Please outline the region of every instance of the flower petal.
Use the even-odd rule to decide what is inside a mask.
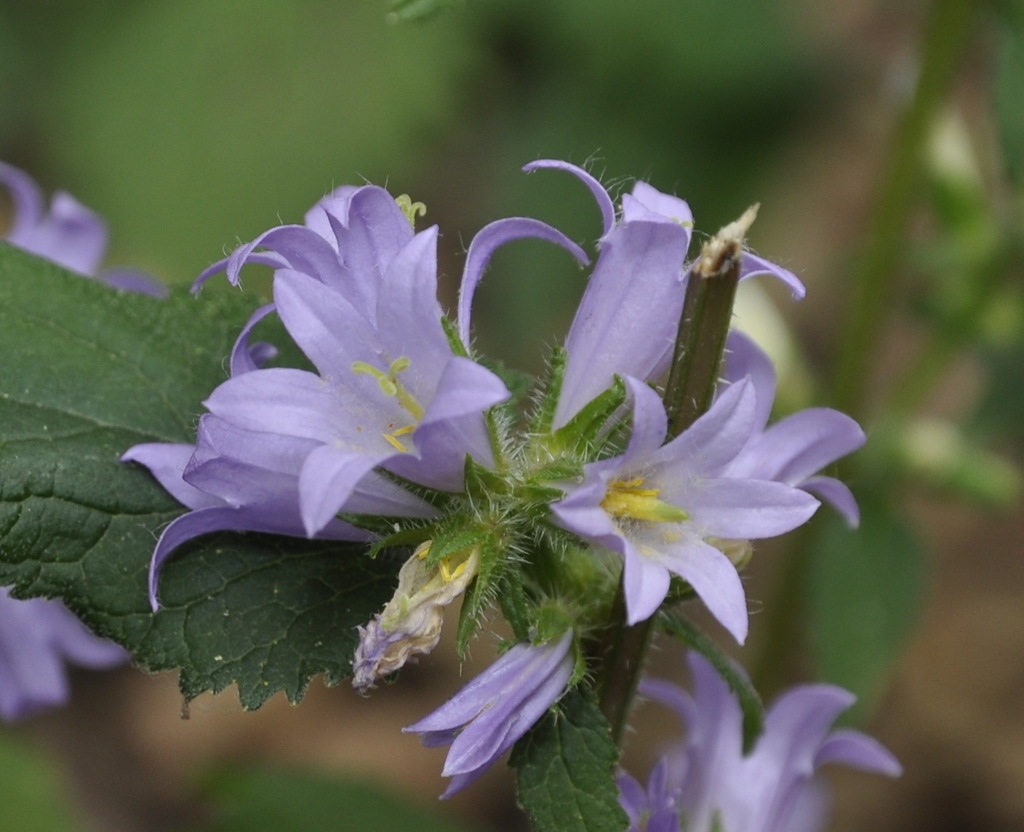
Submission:
[[[687,581],[694,589],[710,612],[735,639],[739,644],[743,644],[747,635],[748,619],[744,589],[736,568],[723,553],[711,545],[698,540],[690,540],[677,547],[666,547],[662,560],[664,566]]]
[[[144,443],[132,447],[122,455],[121,462],[137,462],[147,467],[163,488],[182,504],[192,509],[207,508],[224,504],[222,500],[197,488],[183,480],[182,475],[196,449],[193,445],[169,443]]]
[[[796,275],[776,264],[753,254],[748,251],[743,251],[740,280],[744,280],[752,277],[766,275],[773,276],[779,279],[790,288],[791,293],[795,299],[802,299],[806,294],[806,288]]]
[[[607,191],[596,178],[582,168],[560,160],[542,159],[529,163],[522,168],[525,173],[540,169],[554,169],[566,171],[574,175],[586,185],[594,197],[602,216],[603,231],[602,237],[608,234],[615,222],[615,210],[613,202]]]
[[[474,294],[492,255],[497,248],[511,241],[530,238],[546,240],[566,248],[580,263],[587,264],[589,259],[584,251],[564,234],[551,226],[536,219],[515,217],[494,221],[478,231],[471,242],[464,267],[458,302],[458,332],[464,345],[469,345],[471,334],[470,329],[471,311]]]
[[[565,345],[568,356],[562,388],[554,419],[556,429],[566,424],[581,408],[611,385],[616,375],[648,380],[674,342],[683,301],[683,278],[682,267],[689,241],[689,231],[672,222],[637,221],[618,225],[604,239],[599,257],[567,336]]]

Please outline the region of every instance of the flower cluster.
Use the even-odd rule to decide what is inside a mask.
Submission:
[[[824,498],[855,522],[857,506],[843,485],[817,472],[864,441],[853,420],[827,409],[805,411],[768,427],[775,385],[770,361],[753,343],[735,335],[710,407],[683,430],[671,431],[673,417],[661,396],[689,286],[699,279],[687,264],[694,220],[686,203],[640,182],[616,204],[596,178],[572,164],[544,160],[526,168],[567,171],[591,190],[604,224],[589,282],[564,344],[554,350],[525,421],[504,380],[472,351],[471,302],[492,254],[499,246],[524,238],[546,239],[586,265],[588,254],[553,227],[531,218],[504,218],[481,229],[468,248],[455,322],[447,321],[436,297],[438,228],[415,228],[424,206],[371,185],[339,188],[318,202],[299,225],[273,227],[200,274],[195,289],[220,272],[237,285],[244,265],[255,263],[273,268],[273,302],[259,310],[242,331],[230,360],[231,375],[207,397],[194,445],[151,443],[128,449],[123,459],[143,464],[189,511],[164,528],[151,561],[150,600],[157,609],[161,568],[177,546],[218,529],[365,542],[368,553],[414,545],[390,604],[363,628],[353,661],[354,685],[362,691],[436,647],[446,607],[473,589],[460,626],[460,650],[495,600],[511,626],[515,641],[496,663],[440,709],[406,729],[423,735],[426,745],[452,744],[444,774],[453,778],[446,796],[465,786],[512,746],[567,689],[588,675],[599,628],[622,606],[628,626],[652,619],[664,604],[696,594],[738,643],[747,635],[747,608],[738,570],[749,556],[752,540],[778,536],[806,522]],[[790,272],[742,250],[742,226],[736,225],[709,249],[741,279],[768,274],[802,296],[803,286]],[[262,365],[267,352],[248,343],[255,324],[275,313],[314,369]]]
[[[827,801],[825,785],[816,774],[821,766],[832,763],[897,777],[902,771],[892,754],[871,738],[855,730],[829,730],[837,717],[854,703],[852,694],[830,685],[809,685],[792,688],[776,700],[766,715],[764,731],[749,754],[743,752],[743,715],[737,699],[726,683],[704,658],[693,652],[688,657],[693,691],[692,696],[672,683],[648,679],[640,686],[642,695],[674,710],[685,728],[685,737],[672,746],[653,768],[646,789],[626,772],[619,775],[620,801],[631,819],[630,832],[716,832],[814,832],[823,828]]]

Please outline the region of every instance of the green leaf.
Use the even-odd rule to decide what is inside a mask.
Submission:
[[[666,631],[677,637],[689,647],[706,659],[726,682],[739,701],[743,716],[743,745],[744,753],[749,753],[764,728],[764,708],[762,699],[745,673],[704,633],[689,621],[678,614],[667,612],[662,615],[661,623]]]
[[[258,535],[209,535],[181,548],[165,567],[160,591],[165,608],[155,616],[150,611],[146,588],[149,562],[158,531],[183,511],[142,466],[121,464],[119,456],[136,442],[192,442],[201,400],[223,379],[229,347],[253,306],[237,294],[193,297],[179,291],[165,302],[117,291],[0,244],[0,353],[7,358],[0,388],[0,585],[16,584],[20,596],[62,597],[93,629],[125,646],[150,671],[180,668],[180,686],[186,698],[237,683],[242,705],[254,709],[280,689],[293,701],[300,699],[312,676],[323,672],[331,684],[347,676],[357,625],[366,622],[391,594],[400,559],[393,555],[370,561],[356,546]]]
[[[226,769],[209,776],[203,790],[213,809],[214,820],[189,828],[189,832],[288,832],[292,830],[330,830],[334,832],[407,832],[414,829],[418,832],[457,832],[464,828],[440,816],[434,808],[416,804],[389,789],[361,780],[337,778],[318,773],[284,768],[263,767],[246,769]]]
[[[914,532],[882,493],[858,494],[862,520],[857,530],[850,530],[834,512],[822,518],[822,528],[809,573],[809,633],[822,677],[842,686],[858,695],[858,712],[869,710],[881,688],[886,671],[898,654],[915,619],[924,588],[925,567],[922,546]]]
[[[618,753],[607,722],[602,715],[592,691],[575,688],[566,694],[556,708],[549,711],[515,746],[509,763],[517,770],[519,802],[529,816],[536,832],[623,832],[629,825],[628,818],[618,802],[615,775]]]

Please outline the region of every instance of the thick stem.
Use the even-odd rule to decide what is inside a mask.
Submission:
[[[669,438],[676,437],[696,421],[710,406],[714,397],[732,315],[732,308],[740,275],[743,240],[756,215],[757,206],[753,206],[738,220],[722,229],[705,244],[701,256],[690,271],[672,364],[664,399],[669,427]],[[602,710],[609,722],[616,742],[621,742],[652,634],[655,616],[631,626],[627,625],[624,590],[620,580],[610,623],[601,642],[605,647],[601,660],[603,672],[599,689]]]
[[[866,236],[867,244],[855,268],[847,323],[834,377],[834,400],[838,408],[856,417],[864,415],[868,374],[881,344],[878,333],[891,308],[896,282],[893,278],[904,252],[906,225],[911,211],[919,198],[925,145],[936,115],[948,96],[961,55],[969,39],[973,15],[979,7],[975,0],[933,0],[925,23],[919,73],[913,99],[898,123],[891,151],[879,180],[881,187]]]

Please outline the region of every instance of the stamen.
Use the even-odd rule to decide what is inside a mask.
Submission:
[[[404,355],[392,361],[386,374],[381,370],[363,361],[354,361],[350,368],[354,373],[369,375],[376,379],[381,391],[387,396],[396,398],[401,406],[413,417],[414,423],[419,423],[425,412],[422,406],[397,378],[399,373],[410,368],[412,363],[411,359]],[[415,424],[410,429],[414,428]]]
[[[659,499],[660,490],[656,488],[640,488],[644,483],[642,476],[624,481],[618,481],[611,483],[601,504],[602,508],[613,517],[660,522],[683,522],[689,520],[689,515],[685,510],[667,503]]]
[[[426,207],[424,203],[420,202],[413,202],[408,194],[403,194],[395,197],[395,202],[409,221],[411,226],[415,227],[415,220],[417,216],[424,216],[426,213]]]

